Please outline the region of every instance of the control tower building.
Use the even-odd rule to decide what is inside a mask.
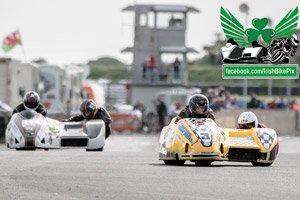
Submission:
[[[134,18],[135,22],[134,27],[134,42],[133,47],[128,47],[122,50],[122,52],[129,52],[133,53],[133,60],[131,70],[131,80],[129,100],[133,104],[147,93],[153,94],[160,90],[165,90],[171,87],[182,87],[187,86],[188,82],[187,63],[187,53],[198,53],[195,49],[187,47],[185,43],[186,38],[187,18],[187,14],[191,12],[198,13],[201,11],[193,7],[181,5],[138,5],[128,6],[122,10],[135,12]]]

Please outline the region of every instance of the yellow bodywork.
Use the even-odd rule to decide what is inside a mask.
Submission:
[[[248,130],[242,129],[237,129],[221,128],[211,119],[191,119],[193,118],[182,119],[175,125],[175,117],[169,125],[163,128],[160,138],[160,143],[159,160],[185,160],[196,161],[200,160],[223,161],[238,161],[260,163],[269,163],[269,166],[274,161],[278,151],[277,137],[276,132],[272,129],[253,128]]]

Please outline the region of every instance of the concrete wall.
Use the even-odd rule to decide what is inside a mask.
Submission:
[[[296,112],[291,110],[222,110],[222,111],[215,113],[217,120],[216,119],[217,123],[220,127],[226,127],[230,128],[233,127],[237,127],[237,120],[240,113],[247,111],[251,111],[255,113],[257,117],[259,122],[262,123],[275,130],[279,136],[291,136],[300,135],[300,131],[296,131]]]

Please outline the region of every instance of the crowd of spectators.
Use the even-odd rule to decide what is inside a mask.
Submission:
[[[231,109],[229,110],[238,109],[278,109],[285,110],[289,109],[291,110],[300,111],[300,105],[297,99],[293,99],[289,103],[285,96],[280,96],[279,98],[274,96],[273,99],[268,100],[261,98],[257,98],[256,94],[250,92],[249,98],[245,99],[236,95],[233,95],[222,87],[217,88],[209,88],[204,92],[199,89],[198,93],[204,94],[208,98],[210,103],[210,107],[214,112],[218,112],[225,109]],[[162,127],[170,122],[173,118],[177,116],[181,109],[185,107],[188,102],[183,103],[179,101],[176,101],[169,105],[167,105],[160,97],[153,102],[154,106],[154,110],[147,108],[143,105],[141,101],[138,101],[134,108],[141,110],[143,114],[143,125],[146,125],[146,123],[149,119],[148,115],[150,114],[156,116],[157,123],[152,123],[159,125],[156,127],[152,127],[156,130],[161,130]]]
[[[245,99],[242,97],[238,97],[237,95],[233,95],[228,91],[221,87],[213,89],[210,88],[208,89],[204,93],[208,98],[210,103],[210,107],[216,112],[221,110],[224,109],[240,109],[244,108],[251,109],[279,109],[284,110],[289,109],[296,110],[300,111],[300,105],[297,99],[293,99],[289,102],[282,94],[279,98],[275,96],[274,95],[273,99],[269,100],[262,98],[257,98],[256,94],[254,93],[250,93],[249,98]]]
[[[179,81],[181,77],[180,76],[181,66],[181,62],[177,56],[174,61],[175,62],[169,63],[162,63],[162,64],[158,66],[157,63],[156,59],[152,54],[150,57],[146,57],[142,64],[142,70],[143,74],[142,75],[142,79],[145,81],[149,80],[152,83],[157,82],[158,77],[160,82],[167,82],[170,74],[173,73],[174,76],[170,78],[174,81]]]
[[[289,103],[285,96],[280,96],[279,98],[275,96],[270,100],[266,100],[261,98],[257,98],[255,93],[250,93],[249,98],[245,99],[242,97],[238,97],[237,95],[233,95],[228,91],[221,87],[212,89],[212,87],[201,93],[208,97],[210,103],[210,107],[214,112],[218,112],[224,109],[234,110],[235,109],[278,109],[285,110],[289,109],[291,110],[300,111],[300,105],[297,99],[292,99]],[[159,98],[155,101],[156,113],[159,117],[160,121],[160,125],[162,126],[162,122],[165,116],[170,120],[174,117],[176,117],[180,110],[184,108],[188,102],[184,103],[177,101],[170,105],[166,105],[163,100]],[[145,107],[143,107],[143,115],[145,115]],[[141,101],[137,105],[142,105]]]

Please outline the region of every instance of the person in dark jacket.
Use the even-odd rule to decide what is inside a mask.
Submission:
[[[106,128],[105,138],[108,138],[111,133],[111,118],[109,114],[105,109],[100,107],[98,109],[95,102],[91,99],[90,99],[82,102],[80,109],[81,114],[74,116],[73,116],[66,120],[64,120],[62,121],[68,122],[77,121],[81,121],[85,119],[89,120],[96,119],[101,119],[104,121]]]
[[[178,57],[177,56],[173,64],[174,70],[174,80],[178,80],[180,77],[180,66],[181,64]]]
[[[211,108],[210,110],[209,103],[207,97],[201,94],[196,94],[192,96],[189,101],[189,105],[188,105],[183,109],[181,111],[178,115],[175,121],[176,124],[180,119],[187,118],[210,118],[214,120],[215,120],[215,117],[213,112]]]
[[[47,113],[45,107],[41,104],[40,103],[40,99],[39,95],[35,92],[33,91],[29,91],[24,95],[23,102],[24,103],[20,104],[13,110],[12,115],[16,113],[18,113],[25,110],[32,110],[37,111],[35,112],[42,114],[45,118],[47,115]]]
[[[248,101],[247,108],[259,108],[260,104],[260,101],[256,99],[256,95],[253,93],[250,94],[251,99],[249,103]]]
[[[161,98],[158,98],[156,104],[156,109],[158,116],[159,127],[157,128],[160,130],[157,130],[158,132],[161,131],[164,126],[165,118],[165,117],[167,114],[167,108],[164,102]]]

